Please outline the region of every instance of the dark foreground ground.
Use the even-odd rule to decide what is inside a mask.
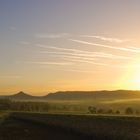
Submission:
[[[29,113],[13,113],[3,121],[1,121],[0,128],[0,140],[140,140],[140,118],[138,117],[132,117],[108,116],[76,115],[57,115],[49,114]]]
[[[38,124],[34,124],[32,123],[19,120],[18,120],[11,118],[7,118],[0,126],[0,140],[82,140],[87,139],[83,137],[76,134],[73,134],[69,133],[56,129],[49,128],[49,127]]]

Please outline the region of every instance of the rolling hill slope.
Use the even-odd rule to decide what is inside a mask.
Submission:
[[[55,100],[59,101],[58,100],[62,101],[67,100],[89,100],[87,99],[92,100],[92,99],[101,100],[107,100],[128,99],[140,99],[140,91],[121,90],[118,90],[114,91],[62,91],[61,93],[61,91],[53,93],[49,93],[48,95],[42,96],[33,96],[29,94],[22,92],[22,91],[13,95],[2,96],[1,94],[0,98],[4,98],[14,100],[44,100],[48,101]]]

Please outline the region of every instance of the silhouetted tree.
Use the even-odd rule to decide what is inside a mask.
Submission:
[[[132,108],[130,107],[128,107],[127,109],[126,107],[125,114],[130,115],[132,115],[134,112]]]
[[[88,109],[90,113],[95,114],[96,112],[96,107],[90,106],[89,105]]]
[[[0,99],[0,110],[9,110],[10,108],[11,101],[8,99]]]
[[[118,110],[116,110],[115,114],[120,114],[120,111]]]
[[[114,113],[112,109],[109,109],[107,112],[107,114],[113,114]]]
[[[140,115],[140,113],[137,109],[135,113],[137,114],[135,115]]]
[[[104,109],[101,109],[101,108],[97,110],[97,113],[100,114],[104,114],[105,113]]]

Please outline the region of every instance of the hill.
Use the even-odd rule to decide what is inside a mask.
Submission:
[[[38,98],[36,96],[32,96],[28,94],[21,91],[20,92],[13,95],[9,96],[9,99],[18,100],[32,100]]]
[[[17,93],[12,95],[4,95],[6,96],[2,95],[0,97],[1,99],[5,99],[18,100],[31,100],[38,99],[38,97],[30,95],[21,91]]]
[[[13,95],[2,96],[1,94],[0,98],[6,98],[14,100],[38,100],[49,101],[54,100],[61,101],[70,100],[68,101],[75,100],[106,100],[129,99],[140,99],[140,91],[123,90],[119,90],[111,91],[103,90],[105,91],[61,91],[53,93],[49,93],[48,95],[42,96],[33,96],[23,92],[22,91]]]
[[[45,98],[49,100],[74,100],[89,99],[98,99],[96,100],[101,99],[127,99],[136,98],[140,98],[140,91],[136,91],[124,90],[118,90],[114,91],[70,91],[60,92],[52,93],[48,94]]]

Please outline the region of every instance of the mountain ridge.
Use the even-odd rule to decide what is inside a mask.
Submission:
[[[140,98],[140,91],[136,90],[111,90],[113,91],[106,90],[103,90],[99,91],[60,91],[52,93],[46,94],[48,95],[40,96],[34,96],[29,94],[22,91],[19,92],[15,94],[11,95],[1,95],[0,98],[6,98],[14,100],[72,100],[89,99],[114,99],[112,98],[119,99],[117,98],[121,99],[128,98],[128,99],[133,98]]]

